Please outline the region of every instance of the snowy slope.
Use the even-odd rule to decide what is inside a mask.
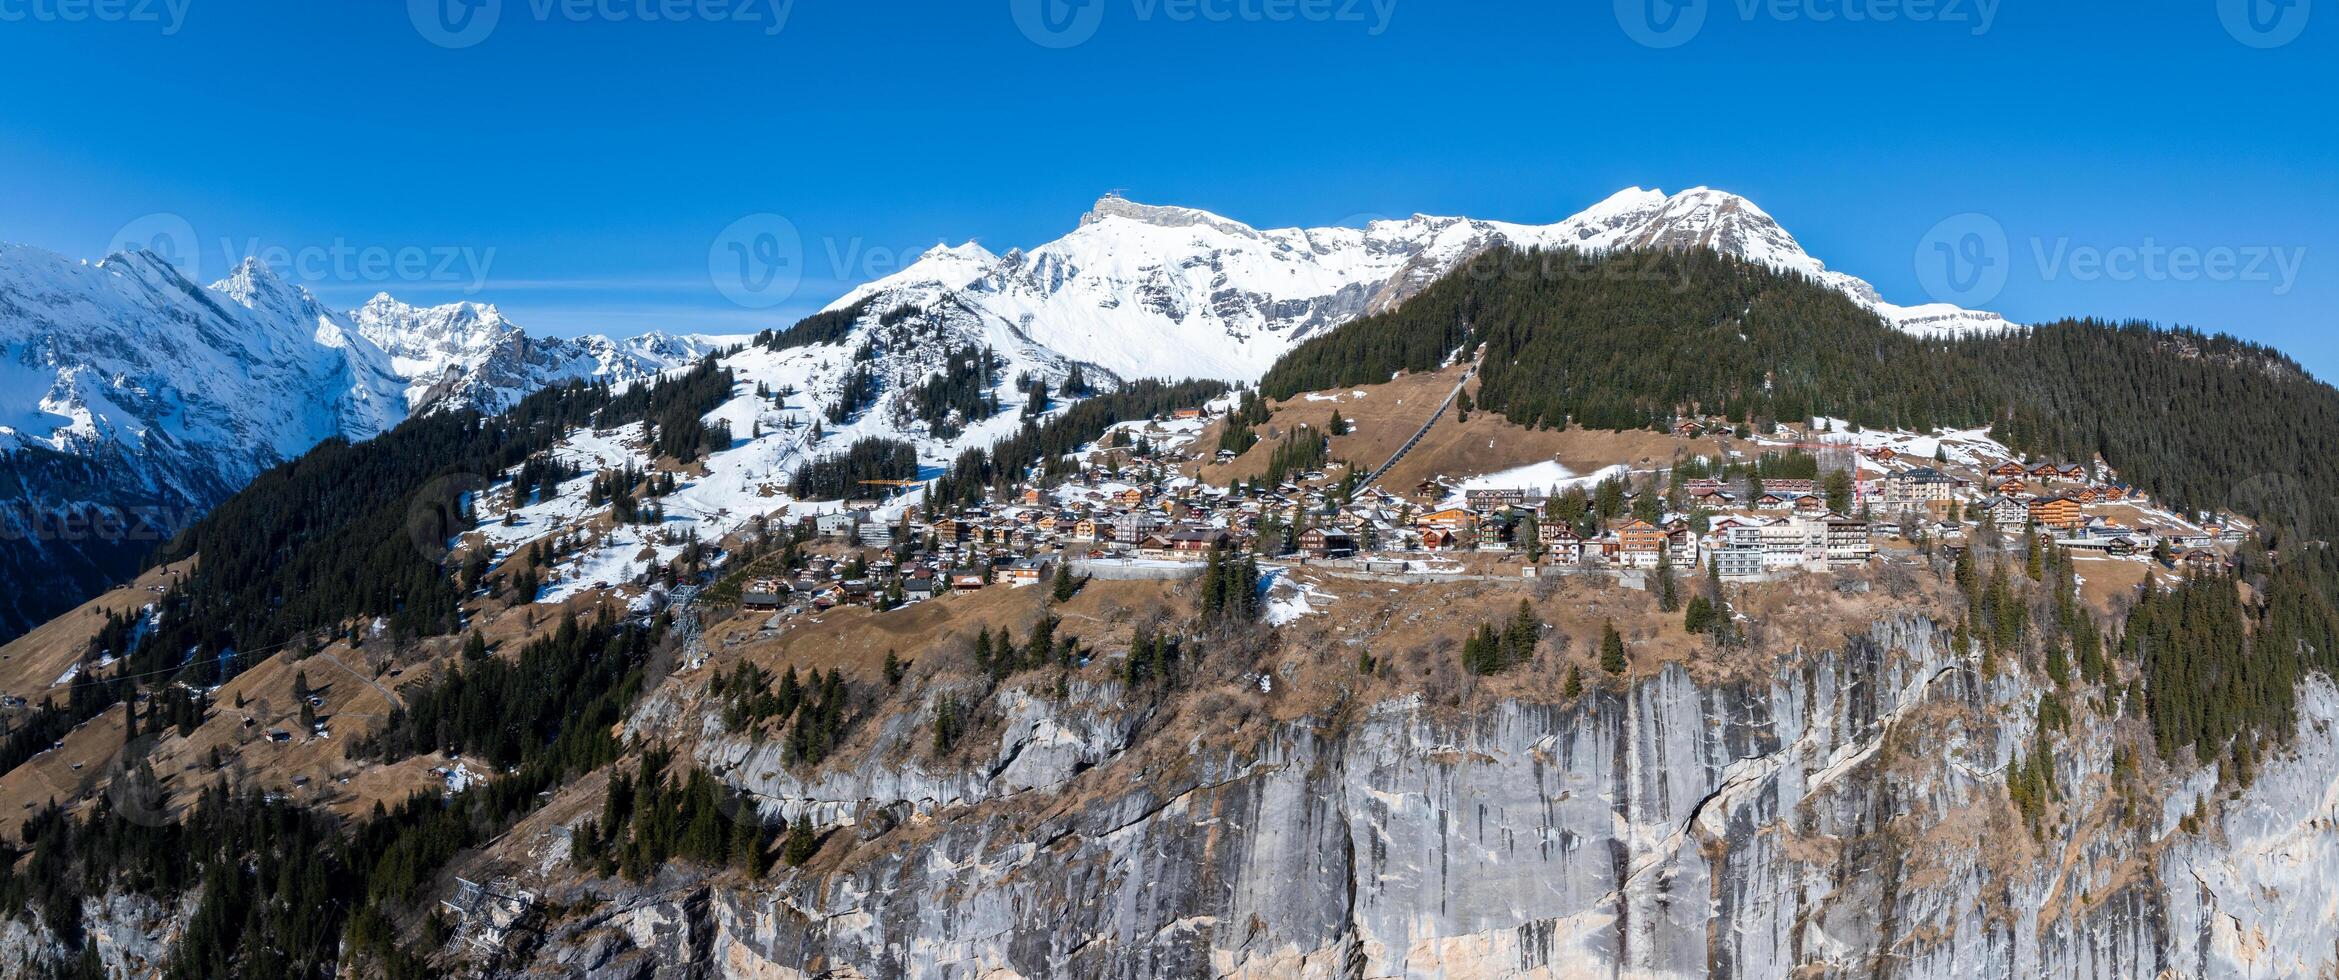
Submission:
[[[1188,376],[1253,381],[1295,343],[1364,314],[1399,303],[1483,249],[1500,244],[1587,249],[1707,247],[1810,276],[1868,306],[1903,329],[1931,334],[2012,328],[2002,317],[1939,305],[1903,307],[1885,302],[1867,282],[1826,268],[1766,213],[1742,197],[1701,187],[1672,195],[1635,187],[1555,225],[1530,225],[1422,215],[1352,227],[1262,230],[1201,210],[1138,204],[1113,195],[1100,200],[1069,235],[1028,251],[995,256],[976,244],[934,249],[906,270],[841,296],[831,310],[887,295],[922,306],[950,294],[975,314],[1007,324],[1030,340],[1068,358],[1100,365],[1122,376]]]
[[[1024,423],[1028,401],[1016,380],[1041,377],[1057,388],[1073,368],[1071,362],[1019,339],[1001,323],[953,309],[942,308],[881,323],[872,313],[843,342],[776,349],[753,345],[724,356],[720,363],[734,371],[734,396],[705,416],[728,424],[733,445],[702,457],[675,492],[657,500],[665,519],[656,525],[611,525],[595,519],[610,508],[587,504],[595,474],[630,467],[648,471],[657,461],[640,424],[604,431],[580,429],[569,432],[554,453],[581,470],[556,496],[529,503],[505,521],[501,508],[509,493],[493,488],[483,495],[479,533],[503,557],[537,539],[570,535],[577,548],[556,561],[537,598],[556,602],[593,587],[635,584],[650,568],[675,558],[692,540],[716,541],[768,513],[794,518],[839,509],[844,501],[797,499],[790,494],[790,476],[804,463],[871,437],[899,439],[916,446],[925,477],[937,476],[964,448],[994,444],[1015,433]],[[998,358],[994,413],[945,419],[949,432],[917,417],[910,404],[916,389],[942,369],[946,351],[986,347]],[[833,422],[826,414],[854,365],[869,366],[876,373],[874,398],[865,408]],[[899,497],[879,512],[889,517],[918,496]],[[1058,397],[1039,418],[1059,412],[1074,400]],[[1109,388],[1116,379],[1091,373],[1096,388]]]
[[[390,356],[393,373],[406,380],[405,397],[409,411],[460,406],[492,413],[504,411],[531,392],[552,384],[580,378],[603,378],[618,381],[635,380],[696,362],[718,346],[744,339],[653,333],[622,341],[596,335],[573,338],[532,338],[490,304],[462,302],[434,307],[415,307],[382,293],[348,315],[360,333]]]

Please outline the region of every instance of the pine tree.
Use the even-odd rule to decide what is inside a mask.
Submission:
[[[1712,603],[1704,595],[1693,595],[1687,604],[1684,616],[1684,629],[1695,636],[1711,632],[1715,626]]]
[[[937,701],[935,712],[933,747],[936,755],[946,755],[951,751],[962,731],[962,723],[958,716],[959,708],[955,698],[945,697]]]
[[[1822,477],[1822,488],[1828,509],[1832,512],[1840,514],[1849,514],[1853,506],[1853,492],[1852,477],[1847,471],[1839,469],[1831,469]]]
[[[808,812],[799,816],[790,828],[783,845],[783,861],[790,867],[801,867],[815,854],[820,844]]]
[[[1623,674],[1629,666],[1622,638],[1611,620],[1603,624],[1601,663],[1602,668],[1612,674]]]
[[[1506,668],[1532,660],[1543,629],[1543,623],[1535,616],[1529,601],[1522,599],[1503,637],[1504,661],[1500,666]]]

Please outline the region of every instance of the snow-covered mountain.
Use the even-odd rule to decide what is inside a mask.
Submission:
[[[200,286],[151,251],[128,252],[92,264],[33,247],[0,244],[0,581],[49,583],[53,589],[18,588],[0,600],[0,637],[12,634],[101,586],[170,534],[265,471],[329,438],[369,439],[417,411],[464,405],[497,412],[542,385],[583,377],[635,379],[698,360],[720,339],[653,335],[620,342],[597,337],[545,341],[530,338],[487,306],[464,304],[420,310],[381,296],[358,312],[337,312],[253,259],[216,284]]]
[[[1113,195],[1100,200],[1069,235],[1029,250],[995,255],[976,244],[934,249],[904,271],[848,292],[828,308],[836,311],[870,299],[873,314],[950,295],[972,315],[992,320],[1067,358],[1100,365],[1124,376],[1188,376],[1253,381],[1297,341],[1402,301],[1485,248],[1501,245],[1587,249],[1705,247],[1811,276],[1863,303],[1903,329],[1934,334],[2012,328],[1999,316],[1942,305],[1903,307],[1887,303],[1868,282],[1824,267],[1770,216],[1742,197],[1701,187],[1673,195],[1637,188],[1624,191],[1561,223],[1536,225],[1422,215],[1352,227],[1262,230],[1201,210],[1140,204]]]
[[[464,302],[432,307],[415,307],[381,293],[348,315],[360,333],[390,356],[392,372],[408,381],[404,394],[409,411],[422,411],[435,406],[464,406],[491,413],[504,411],[531,392],[547,385],[575,378],[636,379],[699,360],[726,339],[697,335],[678,336],[655,332],[622,341],[593,334],[575,338],[533,338],[502,315],[494,305]]]
[[[90,265],[35,248],[0,246],[0,367],[9,381],[0,387],[0,447],[102,458],[112,453],[144,460],[145,490],[185,501],[208,499],[240,486],[260,470],[334,435],[369,438],[406,416],[402,385],[380,350],[302,288],[284,283],[259,263],[249,261],[212,287],[198,286],[151,252],[127,252]]]

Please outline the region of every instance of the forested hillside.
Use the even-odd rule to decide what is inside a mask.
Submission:
[[[1385,380],[1397,372],[1433,369],[1460,351],[1484,348],[1478,404],[1526,426],[1624,429],[1662,424],[1684,411],[1751,421],[1830,415],[1869,426],[1917,430],[1992,425],[2000,439],[2022,450],[2081,461],[2099,452],[2131,482],[2181,507],[2230,506],[2324,538],[2339,530],[2339,499],[2319,490],[2339,482],[2339,391],[2315,380],[2279,352],[2226,336],[2088,320],[2063,321],[2003,335],[1944,342],[1899,332],[1843,295],[1798,276],[1702,250],[1585,254],[1504,250],[1488,252],[1392,312],[1367,317],[1298,346],[1261,380],[1270,397]]]
[[[468,495],[486,488],[485,477],[518,465],[549,448],[572,426],[652,422],[657,444],[679,455],[696,453],[707,439],[728,437],[699,418],[731,394],[731,374],[710,358],[687,375],[614,393],[604,384],[577,383],[536,393],[505,415],[489,418],[470,412],[423,415],[363,445],[334,440],[264,475],[163,548],[157,558],[165,562],[200,554],[197,570],[164,598],[161,622],[130,654],[133,672],[152,673],[185,666],[190,681],[219,683],[284,644],[337,628],[354,617],[378,617],[400,638],[448,633],[458,625],[457,604],[465,582],[445,568],[442,542],[471,522],[462,512]],[[548,484],[555,474],[533,467]]]

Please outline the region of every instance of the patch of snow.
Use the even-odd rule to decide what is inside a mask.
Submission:
[[[1571,487],[1595,485],[1611,477],[1629,474],[1630,468],[1622,463],[1609,466],[1580,477],[1556,461],[1545,461],[1496,472],[1467,478],[1461,482],[1453,500],[1463,500],[1468,491],[1488,489],[1521,489],[1555,495]]]
[[[1284,625],[1316,612],[1311,600],[1326,602],[1337,601],[1337,596],[1319,589],[1313,583],[1301,581],[1293,576],[1288,568],[1269,566],[1262,570],[1261,594],[1263,602],[1262,620],[1271,627]]]

